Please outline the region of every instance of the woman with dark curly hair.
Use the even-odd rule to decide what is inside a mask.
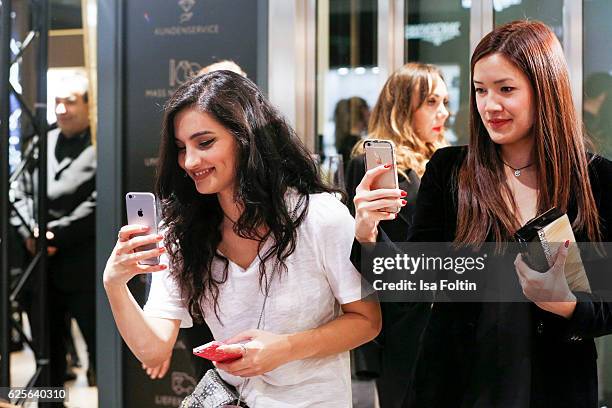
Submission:
[[[351,405],[350,371],[347,351],[375,337],[380,329],[380,309],[376,302],[365,301],[359,274],[349,260],[355,224],[347,209],[321,181],[308,152],[292,130],[251,81],[229,71],[218,71],[197,78],[179,87],[165,107],[156,191],[162,203],[163,235],[135,236],[143,231],[137,226],[123,226],[104,273],[104,283],[120,333],[137,358],[148,366],[156,366],[170,355],[179,327],[190,327],[193,318],[206,320],[216,340],[225,340],[224,351],[241,353],[242,357],[234,362],[216,365],[223,380],[236,387],[250,407],[346,407]],[[151,292],[143,311],[134,301],[126,284],[134,275],[153,272]],[[167,243],[158,250],[134,252],[135,247],[159,241]],[[145,266],[137,263],[152,256],[163,255],[160,266]]]

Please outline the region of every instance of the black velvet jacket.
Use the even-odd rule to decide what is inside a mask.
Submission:
[[[383,321],[382,331],[376,340],[354,350],[354,367],[358,375],[361,371],[377,375],[377,387],[379,402],[382,408],[399,408],[412,383],[416,361],[416,352],[431,309],[428,303],[415,303],[383,302],[381,306]],[[407,204],[401,210],[396,219],[381,222],[380,227],[392,241],[403,241],[407,230],[411,227],[416,207],[416,199],[421,181],[415,171],[408,169],[405,173],[407,177],[398,174],[399,188],[405,191]],[[351,160],[347,165],[346,178],[346,187],[349,199],[347,204],[352,215],[355,215],[353,200],[356,188],[365,174],[365,155],[360,155]]]
[[[612,303],[606,302],[595,293],[576,293],[578,302],[572,317],[568,320],[540,309],[531,303],[435,303],[423,338],[414,386],[404,403],[405,407],[489,407],[550,407],[595,408],[597,404],[597,376],[594,337],[612,333]],[[457,218],[457,173],[466,156],[467,147],[448,147],[437,151],[428,164],[420,185],[413,225],[407,237],[409,241],[426,242],[452,242],[455,238]],[[612,217],[612,162],[597,156],[590,156],[589,173],[592,188],[601,217],[602,241],[611,242],[610,221]],[[360,268],[360,247],[356,242],[351,256],[356,267]],[[572,222],[576,217],[576,209],[570,206],[568,216]],[[585,235],[576,234],[577,241],[589,241]]]

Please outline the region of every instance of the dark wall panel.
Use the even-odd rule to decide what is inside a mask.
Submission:
[[[250,0],[152,0],[126,2],[125,37],[125,86],[124,90],[125,116],[125,150],[129,168],[126,172],[125,190],[146,191],[151,189],[158,146],[163,104],[176,88],[202,67],[222,59],[231,59],[241,65],[250,78],[257,78],[258,39],[257,20],[258,1]]]

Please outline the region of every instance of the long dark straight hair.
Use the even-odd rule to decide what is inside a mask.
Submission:
[[[244,211],[234,225],[233,231],[241,237],[260,241],[259,250],[268,238],[273,238],[273,245],[260,256],[260,286],[268,272],[264,265],[269,259],[276,258],[278,267],[286,271],[285,260],[296,248],[297,229],[305,217],[308,206],[308,194],[333,191],[321,181],[315,164],[308,151],[278,111],[272,107],[252,81],[230,71],[216,71],[195,78],[180,86],[166,104],[162,128],[156,190],[161,201],[165,238],[172,274],[176,280],[192,316],[198,321],[203,317],[201,303],[211,301],[217,316],[219,285],[227,280],[227,260],[216,252],[222,238],[220,227],[224,216],[216,194],[204,195],[197,191],[194,183],[179,166],[175,138],[174,119],[177,113],[185,109],[194,108],[210,115],[223,126],[236,138],[237,146],[235,200],[243,205]],[[293,219],[285,195],[290,188],[306,198]],[[215,279],[211,273],[212,262],[217,257],[225,260],[225,271],[221,279]],[[262,229],[268,232],[261,236]]]
[[[599,216],[589,180],[585,138],[574,108],[567,66],[561,46],[555,35],[545,24],[535,21],[515,21],[498,27],[484,37],[474,51],[471,62],[472,81],[475,64],[483,58],[496,53],[504,56],[527,76],[534,91],[535,118],[532,131],[535,138],[534,150],[535,164],[538,174],[538,194],[537,209],[540,214],[554,206],[566,212],[571,200],[575,200],[578,211],[573,227],[586,233],[590,240],[596,241],[600,239]],[[496,242],[507,241],[520,226],[516,215],[517,205],[505,181],[503,165],[498,153],[498,147],[489,137],[476,106],[475,89],[472,83],[470,98],[470,139],[467,157],[458,174],[458,219],[455,243],[479,245],[491,234]],[[501,188],[501,194],[492,194]],[[508,208],[508,201],[513,209]]]

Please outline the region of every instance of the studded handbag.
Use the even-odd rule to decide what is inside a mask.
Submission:
[[[219,375],[216,369],[209,369],[194,389],[193,393],[187,396],[181,403],[180,408],[206,408],[239,407],[246,407],[246,405],[240,402],[240,398],[235,388],[225,382]]]

